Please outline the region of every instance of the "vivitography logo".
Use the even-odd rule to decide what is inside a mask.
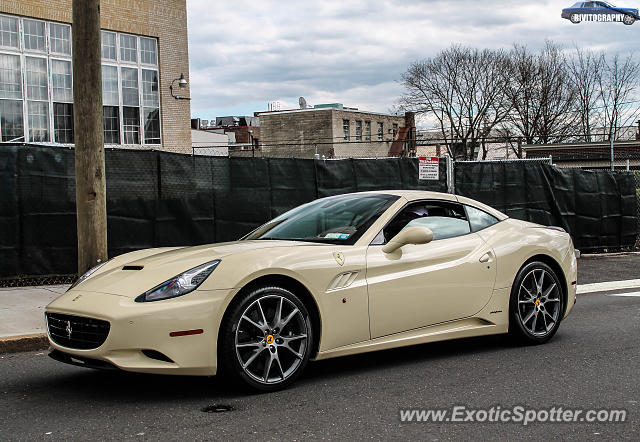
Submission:
[[[519,405],[511,407],[494,406],[489,408],[471,408],[464,405],[459,405],[444,409],[424,409],[414,408],[400,409],[399,416],[401,422],[444,423],[515,423],[525,426],[536,423],[609,423],[626,422],[627,416],[627,410],[621,409],[581,409],[557,407],[545,408],[529,408]]]
[[[583,22],[599,22],[622,23],[626,25],[633,25],[636,20],[640,20],[639,11],[637,8],[618,7],[610,3],[602,1],[591,1],[589,2],[580,2],[576,3],[570,7],[562,10],[561,17],[570,21],[575,24],[579,24]]]

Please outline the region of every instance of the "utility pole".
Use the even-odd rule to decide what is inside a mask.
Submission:
[[[610,135],[610,170],[613,171],[615,170],[615,164],[614,145],[616,129],[614,128]]]
[[[107,238],[105,164],[103,126],[101,63],[100,0],[72,0],[73,65],[74,123],[76,201],[78,250],[78,270],[80,275],[90,268],[107,259]]]

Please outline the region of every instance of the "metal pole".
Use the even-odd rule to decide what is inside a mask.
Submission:
[[[455,194],[455,162],[450,155],[446,155],[447,175],[447,191],[451,194]]]
[[[613,171],[614,171],[614,140],[613,133],[610,137],[610,170]]]
[[[72,0],[73,56],[74,133],[75,151],[75,173],[78,251],[78,270],[80,274],[99,263],[107,260],[107,227],[106,206],[105,161],[103,124],[101,61],[100,0]]]

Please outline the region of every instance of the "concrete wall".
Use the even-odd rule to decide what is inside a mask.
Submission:
[[[171,97],[169,89],[172,80],[179,77],[182,72],[188,80],[189,75],[186,0],[101,0],[101,27],[106,30],[116,31],[158,38],[159,52],[159,70],[162,138],[164,150],[189,153],[191,149],[190,114],[190,102],[186,100],[177,100]],[[53,21],[72,23],[72,0],[0,0],[0,12]],[[189,87],[179,91],[184,96],[189,96]]]

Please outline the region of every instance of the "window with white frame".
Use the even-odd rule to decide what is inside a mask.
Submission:
[[[102,57],[103,59],[112,60],[117,60],[117,54],[116,34],[113,32],[101,31],[101,37]]]
[[[371,141],[371,121],[365,121],[365,141]]]
[[[132,35],[120,34],[120,57],[122,62],[128,62],[137,63],[137,37]]]
[[[0,19],[0,140],[4,142],[13,141],[73,143],[73,87],[71,25],[1,14]],[[102,76],[104,123],[105,144],[161,144],[160,107],[157,39],[102,30]]]
[[[49,141],[49,126],[48,111],[49,103],[47,65],[47,59],[42,57],[25,57],[27,111],[28,117],[27,122],[29,130],[29,140],[36,142],[44,142]]]
[[[362,121],[358,120],[356,120],[355,125],[355,135],[356,141],[362,141]]]
[[[144,64],[157,65],[157,43],[155,38],[140,37],[140,46],[141,62]]]
[[[343,122],[343,138],[348,141],[350,137],[350,121],[346,119],[344,119]]]
[[[49,23],[50,34],[49,32],[50,38],[51,53],[71,55],[71,41],[70,28],[69,26],[55,23]]]
[[[56,142],[63,143],[73,143],[73,100],[72,77],[72,66],[70,61],[65,60],[51,59],[51,66],[52,95],[53,107],[54,133]]]
[[[0,16],[0,46],[12,48],[18,48],[18,19],[14,17]]]
[[[382,122],[378,122],[377,125],[377,135],[378,141],[382,141],[383,139],[383,124]]]
[[[160,107],[157,39],[152,38],[102,31],[102,45],[103,107],[105,138],[105,144],[161,144]]]
[[[44,52],[46,51],[45,34],[45,22],[37,20],[23,19],[24,50]]]

